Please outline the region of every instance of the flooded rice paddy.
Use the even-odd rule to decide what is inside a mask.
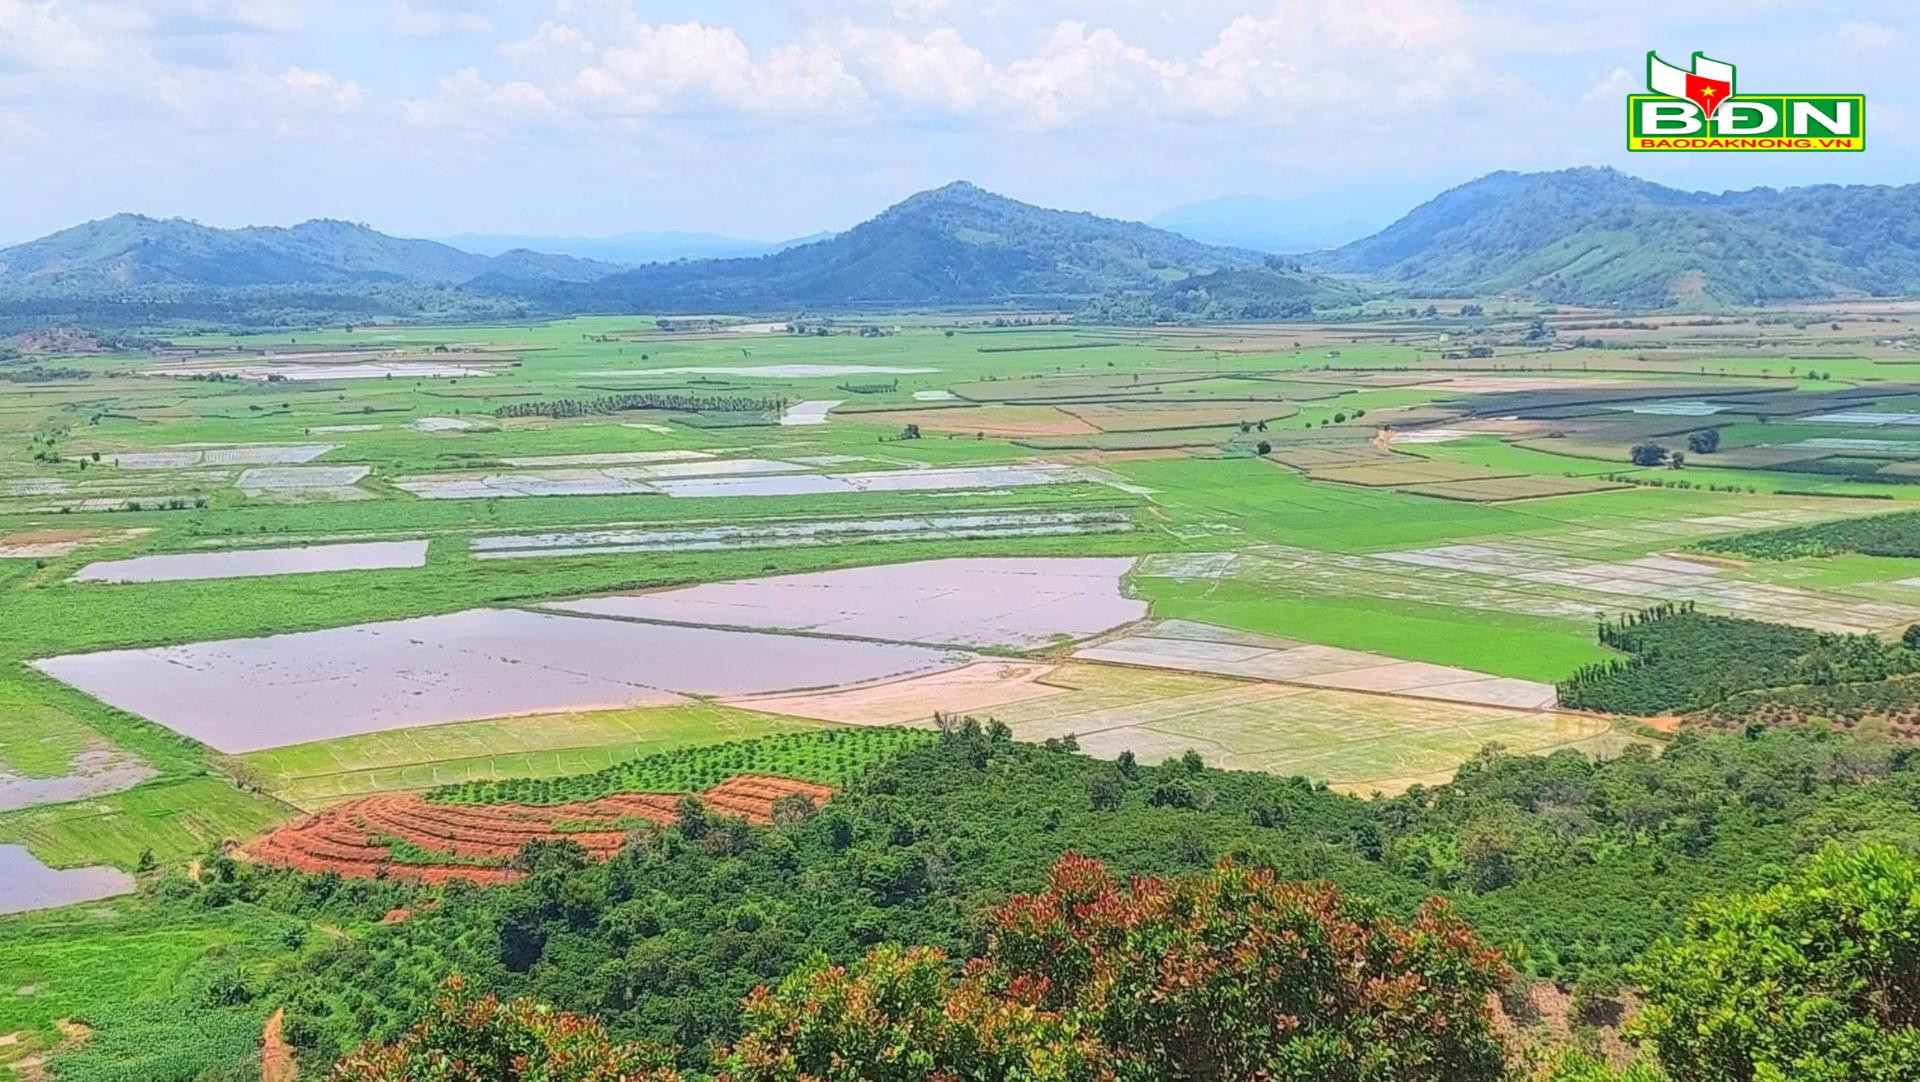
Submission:
[[[67,773],[51,777],[28,777],[0,770],[0,812],[43,804],[60,803],[105,795],[126,790],[156,775],[157,771],[142,759],[130,753],[102,745],[82,753],[69,763]]]
[[[106,460],[121,469],[140,470],[169,470],[218,465],[239,466],[300,464],[312,461],[335,449],[340,445],[322,443],[318,444],[295,444],[201,447],[189,446],[105,455]]]
[[[274,576],[323,572],[423,567],[429,543],[423,539],[406,541],[355,543],[215,552],[155,555],[91,563],[71,577],[75,582],[138,583]]]
[[[673,551],[706,551],[800,547],[870,541],[905,540],[922,541],[1075,535],[1130,532],[1135,526],[1126,512],[1039,512],[1035,513],[990,513],[765,523],[677,528],[626,528],[474,538],[470,547],[476,559],[490,559]]]
[[[255,638],[55,657],[35,662],[35,667],[111,705],[147,718],[228,754],[368,732],[483,718],[680,703],[692,696],[737,696],[862,683],[947,668],[974,660],[965,654],[919,646],[673,626],[519,610],[483,609],[446,615]]]
[[[559,611],[730,628],[780,629],[899,642],[1026,648],[1097,634],[1145,617],[1146,602],[1124,596],[1120,580],[1132,565],[1132,558],[957,558],[714,583],[645,593],[552,603],[546,607]]]
[[[1556,689],[1550,684],[1500,677],[1470,670],[1402,660],[1374,654],[1238,632],[1185,621],[1165,621],[1128,636],[1077,651],[1076,659],[1297,684],[1313,687],[1392,694],[1416,698],[1534,710],[1548,710],[1556,704]]]
[[[812,400],[794,403],[783,412],[779,420],[780,426],[814,426],[827,424],[831,410],[842,404],[843,400]]]
[[[111,867],[92,867],[73,869],[53,869],[41,863],[26,847],[18,845],[0,845],[0,909],[0,913],[17,913],[101,899],[131,892],[136,888],[133,876]]]

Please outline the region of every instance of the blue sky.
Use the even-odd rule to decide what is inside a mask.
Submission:
[[[1226,194],[1263,195],[1335,217],[1389,218],[1434,192],[1492,170],[1611,164],[1668,184],[1709,189],[1809,183],[1905,183],[1920,178],[1913,109],[1920,86],[1920,7],[1908,2],[1830,3],[1754,0],[1737,5],[1551,0],[1501,4],[1446,0],[724,0],[685,3],[630,0],[0,0],[0,240],[18,240],[122,209],[220,224],[279,224],[332,215],[415,236],[472,231],[603,235],[638,228],[699,230],[770,239],[847,226],[911,192],[961,177],[1029,201],[1134,218]],[[1695,49],[1735,62],[1743,90],[1858,92],[1868,95],[1869,150],[1859,155],[1630,155],[1623,150],[1623,95],[1639,88],[1646,49],[1682,62]]]

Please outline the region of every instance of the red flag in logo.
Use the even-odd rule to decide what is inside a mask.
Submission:
[[[1664,62],[1654,52],[1648,52],[1648,88],[1656,93],[1690,101],[1700,108],[1704,119],[1711,118],[1721,103],[1734,95],[1734,66],[1709,58],[1698,52],[1692,55],[1692,71],[1686,71]]]

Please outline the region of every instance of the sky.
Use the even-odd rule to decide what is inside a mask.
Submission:
[[[1814,183],[1906,183],[1920,179],[1914,108],[1920,101],[1920,4],[1749,0],[1739,5],[1593,0],[1476,3],[1458,0],[705,0],[0,0],[0,242],[17,241],[124,210],[236,227],[334,216],[417,237],[473,232],[600,236],[633,230],[691,230],[770,240],[847,227],[913,192],[961,178],[1030,202],[1141,220],[1180,205],[1238,194],[1282,200],[1297,214],[1385,222],[1441,190],[1494,170],[1610,165],[1671,185],[1709,190]],[[1737,65],[1739,90],[1865,93],[1869,148],[1862,154],[1632,154],[1624,151],[1624,95],[1640,90],[1648,49],[1683,65],[1695,49]]]

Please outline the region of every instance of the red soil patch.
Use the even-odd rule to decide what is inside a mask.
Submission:
[[[277,1009],[266,1022],[263,1030],[261,1060],[261,1082],[295,1082],[299,1073],[293,1050],[282,1034],[283,1010]]]
[[[384,877],[434,883],[456,878],[486,884],[509,882],[521,874],[507,864],[531,840],[566,838],[580,844],[593,858],[603,860],[615,854],[637,822],[673,823],[678,795],[633,793],[554,806],[434,804],[415,794],[377,796],[346,802],[280,827],[246,845],[245,853],[261,861],[315,873],[330,871],[349,877]],[[711,811],[761,824],[769,823],[774,802],[796,792],[820,803],[832,795],[831,787],[777,777],[741,774],[700,795]],[[395,841],[418,850],[410,860],[395,859]]]

